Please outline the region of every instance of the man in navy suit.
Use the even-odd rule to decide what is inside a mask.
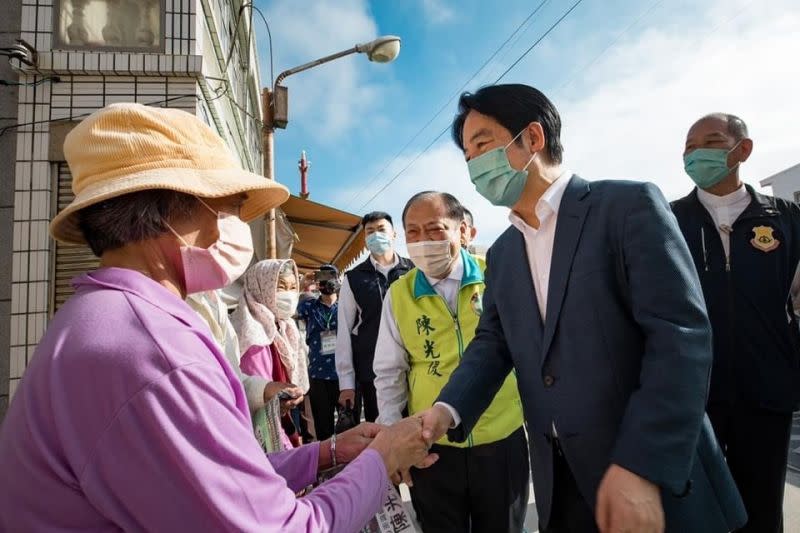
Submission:
[[[588,182],[562,169],[559,113],[540,91],[525,85],[497,85],[462,95],[453,128],[454,138],[467,157],[470,176],[478,191],[493,204],[510,207],[510,225],[488,252],[483,312],[473,341],[433,407],[422,414],[425,438],[432,442],[446,433],[455,441],[464,441],[510,371],[516,372],[527,425],[536,501],[543,532],[727,532],[745,522],[744,508],[704,413],[711,365],[711,331],[694,264],[671,210],[658,188],[651,184],[617,181]]]

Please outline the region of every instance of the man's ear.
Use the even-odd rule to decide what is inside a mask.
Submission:
[[[542,125],[538,122],[533,122],[528,125],[526,132],[526,136],[528,137],[528,146],[529,144],[531,154],[543,151],[545,147],[546,141]]]
[[[467,222],[462,220],[459,226],[459,232],[460,242],[462,246],[468,243],[469,228],[466,223]]]
[[[741,142],[741,148],[740,146],[741,154],[741,162],[745,162],[749,157],[752,153],[753,149],[753,141],[748,138],[744,138]]]

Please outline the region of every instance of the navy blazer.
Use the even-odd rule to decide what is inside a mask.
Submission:
[[[552,450],[549,440],[554,422],[566,458],[583,496],[594,510],[598,485],[611,463],[617,464],[661,486],[668,532],[727,532],[744,524],[747,515],[704,412],[712,358],[710,326],[695,268],[679,227],[659,189],[652,184],[618,181],[588,182],[574,175],[565,191],[558,213],[548,292],[546,319],[542,324],[522,233],[510,226],[493,245],[487,255],[486,286],[482,314],[475,337],[438,399],[455,407],[462,423],[448,434],[452,440],[463,441],[495,395],[510,370],[515,369],[525,414],[537,507],[541,524],[546,527],[550,518],[553,478]]]

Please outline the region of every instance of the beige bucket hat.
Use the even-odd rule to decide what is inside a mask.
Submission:
[[[92,114],[76,126],[65,138],[64,153],[72,174],[72,189],[76,198],[54,218],[50,225],[51,236],[62,242],[78,244],[86,243],[78,225],[78,212],[83,208],[120,195],[150,189],[168,189],[206,198],[218,198],[245,192],[248,196],[241,209],[241,219],[249,222],[289,199],[289,191],[285,186],[259,175],[243,170],[221,138],[209,127],[194,115],[180,110],[150,107],[132,103],[111,104]]]

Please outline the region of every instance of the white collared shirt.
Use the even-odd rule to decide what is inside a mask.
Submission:
[[[463,261],[458,251],[459,255],[449,275],[440,279],[431,277],[423,273],[428,281],[436,292],[445,299],[452,314],[456,312],[458,295],[464,270]]]
[[[717,196],[699,188],[697,190],[697,198],[709,213],[719,233],[725,253],[727,259],[730,255],[730,232],[733,224],[753,200],[743,183],[737,190],[729,194],[722,196]]]
[[[510,211],[509,218],[511,224],[519,230],[524,237],[526,252],[542,321],[546,320],[546,312],[549,284],[550,269],[559,208],[566,188],[572,175],[564,171],[548,188],[538,201],[535,207],[535,213],[539,221],[539,229],[531,227],[514,211]]]
[[[509,220],[523,235],[527,256],[542,322],[545,322],[551,263],[558,213],[564,193],[572,176],[571,172],[563,170],[557,179],[548,187],[535,206],[535,213],[539,221],[539,229],[531,227],[512,210],[509,215]],[[460,415],[453,407],[444,402],[435,402],[447,408],[453,419],[452,429],[456,427],[461,423]],[[553,434],[558,435],[553,422]]]
[[[348,280],[347,276],[344,276],[338,299],[337,324],[338,322],[335,353],[335,362],[339,383],[340,390],[355,389],[355,376],[353,360],[351,334],[357,334],[360,324],[357,320],[360,315],[361,310],[356,301]],[[382,265],[370,254],[369,259],[375,269],[388,280],[388,273],[400,263],[400,256],[395,252],[393,262],[389,265]]]
[[[408,381],[407,374],[410,369],[408,355],[404,345],[393,313],[391,293],[387,293],[384,300],[380,327],[376,345],[373,369],[376,375],[375,382],[379,415],[377,423],[391,424],[400,420],[408,401]],[[463,261],[460,254],[449,275],[441,280],[424,275],[433,288],[447,303],[451,313],[455,313],[460,286],[464,271]]]
[[[384,276],[388,279],[388,275],[390,271],[398,265],[400,261],[399,255],[395,253],[392,263],[388,265],[384,265],[380,263],[376,260],[372,254],[370,254],[369,259],[374,268]]]

